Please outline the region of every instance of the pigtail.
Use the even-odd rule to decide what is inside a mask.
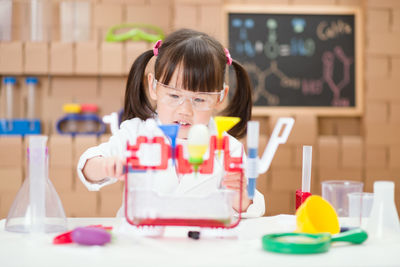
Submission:
[[[234,91],[234,94],[227,107],[224,109],[223,114],[227,116],[236,116],[241,118],[241,121],[234,127],[229,131],[229,134],[237,138],[240,138],[246,135],[247,126],[247,122],[251,119],[252,105],[252,86],[247,72],[240,63],[233,59],[232,64],[234,68],[236,76],[236,87]]]
[[[152,50],[148,50],[140,55],[134,62],[130,70],[126,86],[125,97],[123,120],[131,119],[137,117],[143,120],[153,117],[154,111],[146,93],[146,88],[144,83],[145,77],[144,77],[147,64],[154,55]]]

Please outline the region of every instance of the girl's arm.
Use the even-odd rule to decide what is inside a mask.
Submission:
[[[93,183],[97,183],[102,181],[108,177],[114,177],[120,180],[124,180],[124,160],[116,156],[107,157],[97,156],[87,160],[82,170],[83,174],[88,181]]]

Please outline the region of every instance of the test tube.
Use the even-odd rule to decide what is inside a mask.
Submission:
[[[14,87],[16,84],[16,78],[14,77],[6,77],[4,78],[4,82],[6,89],[6,103],[7,101],[6,119],[9,120],[8,125],[8,130],[11,131],[13,127],[12,128],[13,110],[13,93]]]
[[[310,188],[311,177],[312,155],[312,146],[303,146],[303,156],[302,177],[302,189],[300,190],[296,190],[296,210],[310,195],[311,197]]]
[[[302,192],[310,192],[311,173],[312,159],[312,146],[303,146],[303,161],[302,180]]]
[[[256,180],[258,176],[258,150],[259,128],[259,122],[255,121],[249,121],[247,127],[247,142],[248,154],[246,170],[246,175],[248,179],[248,185],[247,190],[249,199],[253,199],[254,197],[256,185]]]
[[[35,118],[35,89],[38,83],[38,79],[35,77],[27,77],[25,81],[27,85],[28,89],[27,109],[27,119],[32,120]],[[34,128],[34,123],[33,120],[30,124],[30,127],[32,131]]]
[[[12,0],[1,0],[0,3],[0,41],[11,41],[11,35],[12,15]]]

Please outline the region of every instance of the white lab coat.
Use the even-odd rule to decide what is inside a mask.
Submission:
[[[96,183],[89,182],[83,174],[82,170],[88,159],[98,156],[108,157],[111,156],[118,156],[122,157],[128,140],[132,144],[136,144],[136,136],[143,135],[164,136],[161,129],[156,125],[159,124],[159,120],[150,119],[143,121],[138,118],[134,118],[123,122],[117,132],[107,142],[94,147],[90,148],[83,153],[79,160],[77,168],[79,178],[90,191],[97,191],[103,186],[117,182],[117,178],[112,177],[108,177],[101,181]],[[214,172],[210,175],[203,175],[198,173],[195,177],[193,174],[181,175],[177,175],[175,167],[170,164],[166,170],[153,172],[153,177],[151,183],[153,190],[161,194],[175,194],[180,195],[191,194],[189,195],[210,193],[217,190],[219,186],[220,180],[223,175],[223,168],[221,160],[215,159],[214,164]],[[264,197],[260,192],[256,191],[252,204],[248,207],[247,211],[242,213],[242,217],[261,217],[265,212],[265,206]],[[241,155],[243,146],[238,140],[231,136],[229,136],[230,149],[231,155],[236,157]],[[212,118],[208,126],[210,134],[216,134],[215,123]],[[138,172],[136,182],[140,184],[146,180],[145,175]],[[184,144],[186,140],[177,139],[177,143]],[[208,159],[208,150],[205,156]],[[169,142],[167,138],[164,139]]]

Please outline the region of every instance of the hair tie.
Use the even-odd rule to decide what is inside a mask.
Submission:
[[[157,41],[154,46],[153,49],[154,56],[157,56],[159,53],[159,48],[160,48],[162,44],[162,40],[161,39]]]
[[[232,65],[232,58],[228,49],[226,48],[224,48],[224,51],[227,58],[227,63],[228,65]]]

